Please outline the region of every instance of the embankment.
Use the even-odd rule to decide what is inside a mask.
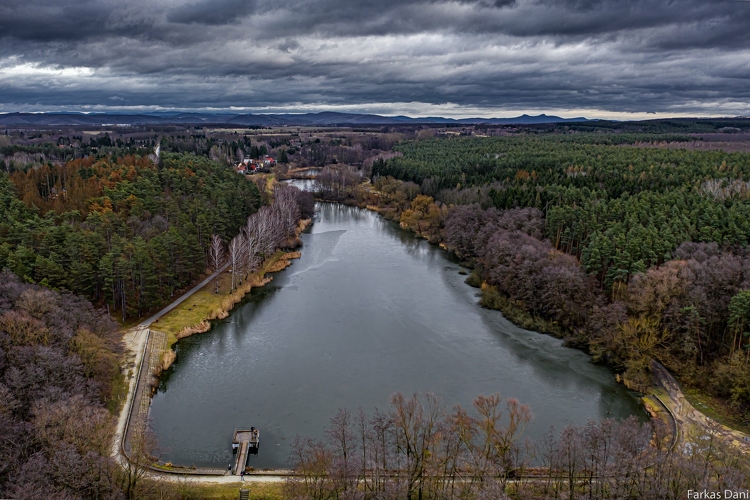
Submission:
[[[161,371],[166,370],[176,359],[176,353],[171,349],[178,340],[199,333],[207,332],[211,327],[211,321],[226,318],[230,312],[253,288],[260,287],[272,281],[271,273],[279,272],[292,264],[293,260],[300,257],[300,251],[287,252],[279,250],[265,260],[257,270],[251,274],[232,290],[231,285],[231,273],[227,271],[218,276],[218,294],[214,281],[208,284],[166,315],[154,321],[150,328],[163,332],[167,335],[169,348],[162,356]],[[302,245],[299,234],[311,224],[310,218],[300,221],[295,235],[288,243],[288,248],[296,248]]]

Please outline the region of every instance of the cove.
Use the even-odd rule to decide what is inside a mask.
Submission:
[[[468,408],[476,395],[499,392],[504,398],[513,397],[530,406],[534,416],[524,435],[540,442],[552,426],[583,425],[587,420],[645,415],[637,396],[615,381],[610,369],[593,364],[584,352],[563,347],[560,340],[516,327],[497,312],[478,307],[477,290],[465,285],[460,266],[445,252],[370,211],[336,204],[319,204],[315,224],[302,235],[302,257],[265,287],[254,290],[225,320],[215,322],[211,331],[178,341],[176,363],[162,376],[151,406],[152,424],[162,450],[161,460],[182,465],[226,467],[232,459],[230,444],[233,429],[254,426],[261,428],[261,451],[248,462],[256,468],[289,468],[289,444],[296,434],[319,438],[339,407],[388,410],[389,395],[398,391],[406,394],[432,392],[439,396],[447,409],[458,403]]]

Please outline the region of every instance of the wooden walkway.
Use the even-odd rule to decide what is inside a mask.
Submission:
[[[239,445],[239,449],[237,455],[237,459],[235,463],[233,473],[236,475],[240,474],[240,472],[246,468],[249,445],[249,442],[241,442]]]
[[[248,430],[235,430],[233,436],[232,441],[233,445],[238,443],[238,448],[233,474],[237,475],[246,468],[248,456],[252,447],[253,447],[257,450],[259,443],[258,439],[252,435],[252,431]]]

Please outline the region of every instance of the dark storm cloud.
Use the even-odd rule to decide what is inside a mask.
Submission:
[[[123,8],[122,4],[105,0],[65,0],[61,1],[39,0],[3,0],[0,4],[0,40],[15,39],[33,41],[41,43],[91,39],[120,32],[132,35],[140,34],[149,27],[143,18],[133,19],[131,8]]]
[[[172,0],[156,3],[140,0],[29,0],[7,0],[0,5],[0,109],[37,109],[54,106],[268,107],[359,107],[389,111],[400,113],[406,102],[414,112],[462,106],[488,115],[505,110],[597,110],[603,113],[640,112],[723,114],[750,114],[750,2],[727,1],[667,0],[379,0]]]
[[[256,4],[255,0],[209,0],[180,6],[172,11],[167,16],[167,20],[174,23],[196,24],[217,25],[221,25],[233,22],[254,12]]]

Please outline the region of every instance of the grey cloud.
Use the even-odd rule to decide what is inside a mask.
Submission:
[[[505,8],[514,8],[517,4],[517,0],[456,0],[461,4],[474,5],[478,7],[483,7],[485,8],[492,7],[500,9]]]
[[[149,17],[148,11],[132,5],[114,0],[3,0],[0,4],[0,40],[16,39],[42,43],[49,43],[96,39],[119,34],[130,36],[139,36],[153,28],[153,16]]]
[[[172,3],[152,3],[145,0],[91,1],[7,0],[0,7],[0,106],[104,105],[196,107],[283,107],[287,105],[366,105],[370,103],[413,102],[435,105],[447,103],[491,109],[594,109],[616,111],[704,112],[711,109],[750,112],[750,2],[679,0],[453,0],[312,0],[176,0]],[[20,63],[37,68],[92,68],[93,74],[72,74],[20,69],[17,76],[1,70]]]
[[[515,0],[496,0],[491,4],[496,8],[511,8],[517,6],[517,1]]]
[[[187,4],[179,7],[168,13],[167,20],[174,23],[191,24],[216,25],[221,25],[230,23],[254,13],[256,8],[256,4],[255,0],[208,0]]]
[[[40,41],[67,40],[81,37],[81,33],[86,33],[90,37],[90,30],[96,26],[104,26],[112,10],[109,6],[90,0],[85,0],[69,4],[39,0],[7,0],[0,3],[0,39],[10,37],[14,38]]]
[[[299,42],[293,39],[287,39],[278,45],[278,50],[289,53],[296,50],[300,48],[301,46]]]
[[[625,2],[618,0],[384,0],[377,1],[327,0],[198,0],[169,7],[167,3],[143,3],[139,8],[146,13],[143,19],[121,26],[116,21],[128,14],[130,3],[62,0],[61,4],[43,0],[22,3],[18,0],[10,0],[5,7],[0,6],[0,36],[44,41],[93,38],[106,35],[108,30],[133,35],[163,38],[178,29],[174,25],[218,26],[243,21],[266,37],[285,37],[315,34],[323,36],[404,34],[430,32],[505,34],[518,37],[539,36],[551,37],[562,42],[571,37],[597,37],[657,28],[699,26],[705,33],[703,39],[689,35],[684,43],[699,43],[708,39],[714,45],[735,45],[747,41],[750,21],[750,2],[686,0],[630,0]],[[681,38],[677,37],[671,43],[680,44]]]
[[[746,28],[750,19],[750,4],[724,0],[709,2],[694,0],[631,0],[627,1],[613,0],[479,0],[435,1],[413,0],[370,2],[352,2],[348,0],[321,0],[313,2],[281,1],[264,3],[258,12],[284,10],[283,22],[271,22],[268,26],[276,32],[284,30],[300,34],[314,32],[365,35],[391,33],[414,33],[437,30],[461,33],[465,32],[525,36],[550,36],[554,37],[593,36],[660,27],[689,25],[699,23],[709,31],[727,28]],[[466,6],[485,7],[481,9],[459,9]]]

